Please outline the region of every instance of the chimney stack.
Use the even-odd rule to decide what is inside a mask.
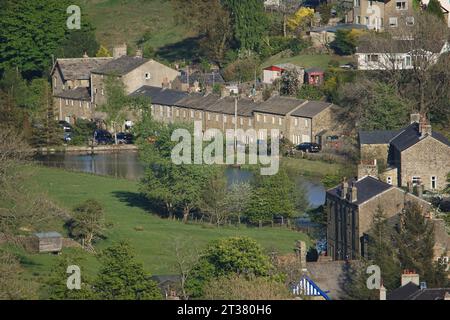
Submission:
[[[83,55],[83,58],[89,58],[89,57],[86,51],[85,51]]]
[[[419,123],[420,121],[421,116],[420,115],[419,113],[415,113],[410,115],[411,123],[411,124],[415,123]]]
[[[420,276],[415,271],[409,270],[404,270],[404,271],[401,278],[401,285],[402,287],[406,285],[411,282],[418,286],[420,286]]]
[[[113,58],[115,58],[116,59],[127,55],[127,45],[125,42],[124,44],[116,46],[113,49]]]
[[[353,182],[352,185],[349,190],[348,195],[348,201],[352,203],[356,202],[357,200],[357,188],[355,182]]]
[[[341,185],[341,198],[344,199],[346,198],[348,191],[348,185],[349,187],[347,180],[347,179],[345,176]]]
[[[432,134],[432,127],[428,121],[426,116],[425,115],[421,115],[419,125],[419,131],[422,139],[423,138]]]
[[[143,58],[143,51],[141,49],[137,49],[136,52],[135,56],[138,58]]]

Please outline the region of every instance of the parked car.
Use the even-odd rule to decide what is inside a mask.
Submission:
[[[346,64],[340,65],[340,68],[350,70],[354,70],[356,69],[356,65],[352,63],[348,63]]]
[[[70,132],[65,132],[63,138],[64,142],[67,143],[71,142],[72,140],[72,136]]]
[[[297,150],[305,152],[309,152],[313,153],[321,151],[321,147],[319,144],[315,143],[302,143],[297,146]]]
[[[64,131],[65,132],[71,132],[72,130],[72,126],[66,121],[59,121],[58,124]]]
[[[132,144],[134,139],[134,137],[131,133],[119,132],[121,133],[117,133],[117,143],[122,144]]]
[[[103,145],[110,144],[114,142],[114,140],[112,136],[108,131],[104,130],[95,130],[94,133],[94,143],[97,144]]]

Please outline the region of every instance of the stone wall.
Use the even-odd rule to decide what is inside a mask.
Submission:
[[[73,124],[77,118],[90,120],[94,119],[94,115],[95,109],[90,101],[75,100],[56,97],[53,98],[55,109],[55,113],[59,120],[69,120],[68,122]]]
[[[447,175],[450,171],[450,147],[443,143],[429,136],[428,137],[417,143],[413,146],[405,150],[401,154],[401,167],[400,171],[401,179],[401,186],[407,187],[408,181],[412,181],[412,177],[419,177],[426,190],[432,190],[431,182],[432,177],[436,177],[436,190],[443,190],[446,186],[446,179]]]

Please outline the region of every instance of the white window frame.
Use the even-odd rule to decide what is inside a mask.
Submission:
[[[431,176],[430,179],[430,185],[432,190],[436,190],[437,188],[437,183],[438,179],[437,176]]]
[[[398,18],[396,17],[389,17],[389,27],[395,28],[393,27],[398,27]]]
[[[419,185],[420,180],[421,182],[421,177],[419,176],[413,176],[411,180],[413,186],[415,186]]]
[[[393,177],[389,176],[387,178],[387,184],[392,185],[392,178]]]
[[[145,79],[146,80],[151,80],[152,77],[150,72],[145,73],[145,77],[144,75]]]

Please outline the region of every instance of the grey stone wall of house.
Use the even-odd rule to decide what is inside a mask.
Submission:
[[[384,16],[384,29],[393,28],[395,27],[390,27],[389,22],[389,18],[397,18],[397,28],[405,28],[407,25],[407,17],[414,17],[413,0],[392,0],[385,3]],[[405,3],[406,9],[397,9],[397,3]]]
[[[92,97],[93,101],[96,106],[100,106],[106,103],[106,85],[105,81],[107,77],[105,75],[97,74],[91,74],[91,75]]]
[[[72,124],[78,119],[83,119],[90,120],[94,119],[94,115],[95,109],[90,101],[86,101],[73,99],[67,99],[59,97],[54,97],[53,100],[54,100],[55,112],[57,115],[59,120],[63,120],[67,121]]]
[[[293,116],[288,116],[287,138],[296,145],[305,142],[313,142],[312,129],[312,121],[310,118],[306,118]]]
[[[412,182],[413,177],[419,177],[426,190],[433,190],[432,186],[432,178],[436,177],[436,187],[434,190],[443,190],[446,186],[446,179],[447,175],[450,171],[450,147],[443,143],[429,136],[407,149],[401,153],[401,161],[400,176],[401,186],[406,187],[408,182]]]
[[[381,209],[391,225],[395,225],[398,221],[399,215],[408,201],[416,201],[421,207],[424,213],[430,211],[430,204],[398,188],[393,187],[381,193],[375,197],[361,204],[356,205],[346,200],[327,193],[326,199],[327,221],[327,238],[328,252],[331,257],[336,260],[341,260],[347,257],[350,259],[358,259],[366,248],[361,245],[364,241],[365,236],[371,228],[373,222],[373,218],[379,208]]]

